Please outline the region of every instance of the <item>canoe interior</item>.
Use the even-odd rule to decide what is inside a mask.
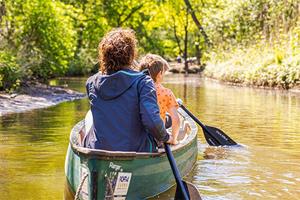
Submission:
[[[155,153],[125,152],[120,151],[116,152],[84,148],[80,146],[80,134],[84,133],[84,121],[80,121],[72,130],[70,138],[70,143],[67,154],[65,166],[65,171],[67,179],[66,184],[68,195],[72,198],[79,186],[83,177],[87,174],[87,179],[82,185],[80,196],[82,200],[87,199],[99,200],[106,199],[122,200],[129,199],[146,199],[150,197],[155,196],[167,190],[174,185],[175,181],[166,155],[163,149],[159,149],[159,152]],[[193,121],[184,113],[180,112],[182,117],[180,138],[182,139],[180,144],[171,147],[179,169],[182,175],[185,176],[190,172],[196,161],[198,152],[197,145],[197,127]]]

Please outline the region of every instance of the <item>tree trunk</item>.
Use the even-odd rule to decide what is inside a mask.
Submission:
[[[175,39],[176,39],[177,45],[179,49],[179,55],[182,56],[183,52],[180,44],[180,40],[177,34],[176,26],[176,22],[174,16],[172,16],[173,22],[173,28]]]
[[[79,27],[78,37],[77,42],[76,49],[74,54],[74,58],[79,58],[79,54],[81,50],[83,43],[83,32],[85,28],[83,24],[80,24]]]
[[[79,27],[78,36],[76,48],[74,55],[75,60],[76,59],[79,58],[79,54],[83,45],[83,34],[85,27],[83,22],[81,20],[80,22]],[[87,1],[85,0],[82,3],[82,9],[84,15],[86,10],[86,5]]]
[[[6,10],[5,1],[3,0],[0,4],[0,25],[2,24],[2,20],[3,16],[7,15],[6,14]],[[2,35],[3,37],[3,35],[2,31],[3,32],[1,25],[0,27],[0,39]]]
[[[191,15],[193,20],[201,33],[203,36],[205,40],[205,43],[209,45],[210,47],[211,43],[212,42],[210,42],[208,37],[205,31],[204,30],[204,29],[200,23],[195,13],[189,0],[184,0],[185,3]]]
[[[184,28],[185,32],[184,45],[184,66],[185,74],[189,73],[188,72],[188,60],[187,62],[188,56],[188,51],[187,53],[188,47],[188,8],[186,11],[186,19]]]
[[[6,14],[6,10],[5,1],[3,0],[0,5],[0,24],[2,21],[3,16],[7,15]]]
[[[196,47],[196,51],[197,65],[200,66],[201,64],[201,59],[200,61],[201,57],[201,52],[198,41],[195,46]]]
[[[142,8],[144,5],[145,4],[140,4],[131,9],[130,13],[124,18],[126,19],[121,20],[121,16],[120,18],[120,22],[118,22],[118,27],[122,26],[123,24],[124,23],[130,19],[132,15]]]

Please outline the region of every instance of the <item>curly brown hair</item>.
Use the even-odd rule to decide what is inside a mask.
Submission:
[[[117,28],[107,33],[101,41],[98,48],[99,54],[100,69],[102,73],[112,73],[118,71],[122,69],[131,68],[134,60],[137,55],[137,51],[136,46],[137,46],[137,42],[134,31],[130,29]]]
[[[169,69],[169,65],[167,61],[160,56],[155,54],[147,54],[147,55],[140,59],[140,71],[147,69],[148,69],[150,75],[152,79],[156,82],[156,78],[159,72],[167,71]]]

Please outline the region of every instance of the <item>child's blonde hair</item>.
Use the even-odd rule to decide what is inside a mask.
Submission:
[[[142,58],[140,62],[140,69],[141,71],[147,69],[148,69],[151,77],[154,81],[155,82],[156,82],[156,78],[159,72],[165,71],[169,69],[169,65],[167,61],[160,56],[155,54],[148,54]]]

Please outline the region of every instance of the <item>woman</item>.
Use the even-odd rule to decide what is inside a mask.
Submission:
[[[128,29],[115,29],[108,33],[102,40],[99,45],[99,61],[102,74],[98,73],[88,79],[86,84],[87,92],[90,101],[94,127],[93,133],[86,138],[85,142],[85,146],[91,148],[115,151],[155,152],[157,148],[154,138],[158,141],[163,142],[168,142],[172,141],[172,136],[169,136],[160,117],[159,112],[154,84],[151,78],[143,73],[134,71],[132,66],[136,55],[136,40],[134,32]]]

